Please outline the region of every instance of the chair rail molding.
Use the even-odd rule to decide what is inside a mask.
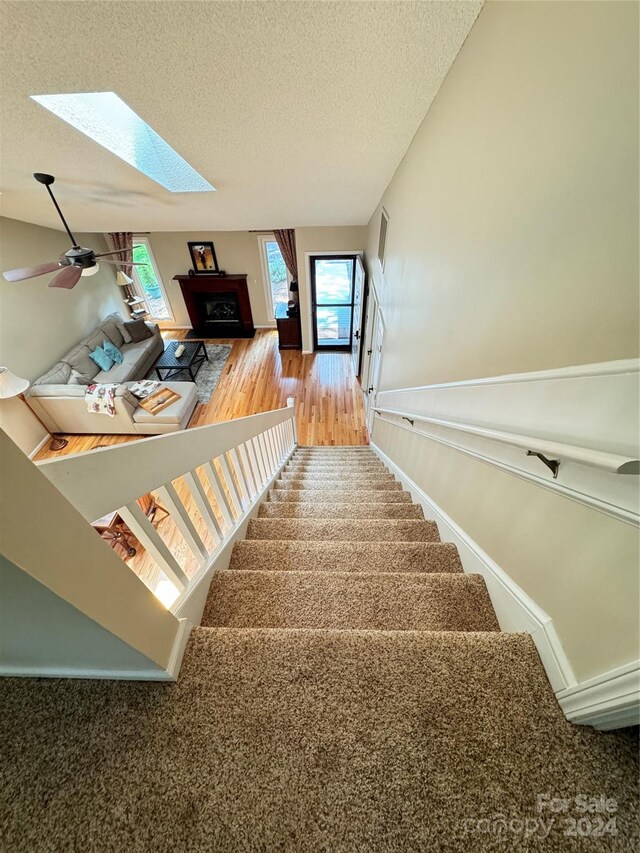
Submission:
[[[627,523],[640,526],[640,495],[637,476],[640,472],[640,360],[632,359],[410,388],[381,391],[376,401],[376,417],[451,447]],[[539,456],[558,464],[554,473],[545,466]]]

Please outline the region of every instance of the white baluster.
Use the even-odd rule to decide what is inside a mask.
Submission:
[[[205,491],[195,469],[182,475],[203,519],[213,536],[215,545],[222,539],[223,535],[219,524],[214,514]]]
[[[251,500],[258,491],[250,461],[247,447],[242,443],[238,448],[240,459],[244,474],[249,486],[249,499]]]
[[[231,508],[227,503],[221,483],[217,472],[211,463],[207,462],[202,466],[208,479],[209,485],[215,497],[219,509],[222,515],[228,531],[234,526],[234,521],[230,512]]]
[[[238,456],[238,449],[232,449],[228,454],[232,471],[235,475],[235,479],[238,485],[240,493],[241,501],[243,508],[247,507],[250,502],[250,498],[248,485],[245,474]]]
[[[188,579],[177,562],[174,556],[151,523],[138,503],[135,501],[119,509],[118,513],[142,545],[156,562],[163,573],[181,590],[188,583]]]
[[[235,511],[238,517],[242,514],[242,503],[240,494],[239,494],[233,477],[230,470],[226,454],[220,457],[218,461],[222,470],[224,482],[227,488],[227,491],[234,506]]]
[[[183,536],[185,540],[195,556],[203,561],[208,557],[208,550],[199,535],[186,509],[171,482],[170,482],[156,489],[165,507],[170,513],[172,520]]]

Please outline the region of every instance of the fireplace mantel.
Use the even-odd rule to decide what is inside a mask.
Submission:
[[[194,332],[204,338],[228,338],[233,337],[252,338],[255,333],[249,296],[246,274],[229,274],[222,276],[201,274],[192,276],[176,274],[173,279],[179,282]],[[230,296],[228,306],[224,305],[221,298],[217,300],[222,305],[219,317],[215,311],[214,300],[207,300],[206,294],[216,295],[222,297],[226,294]],[[225,312],[233,307],[239,308],[239,318],[226,320]]]

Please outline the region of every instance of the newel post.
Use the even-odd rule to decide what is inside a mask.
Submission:
[[[297,427],[295,415],[295,399],[292,397],[287,397],[287,407],[293,409],[293,416],[291,420],[292,427],[293,433],[293,441],[295,446],[297,446],[298,442]]]

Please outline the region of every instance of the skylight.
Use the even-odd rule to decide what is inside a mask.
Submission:
[[[197,172],[114,92],[95,92],[46,95],[31,95],[32,99],[123,160],[172,192],[207,192],[216,189]]]

